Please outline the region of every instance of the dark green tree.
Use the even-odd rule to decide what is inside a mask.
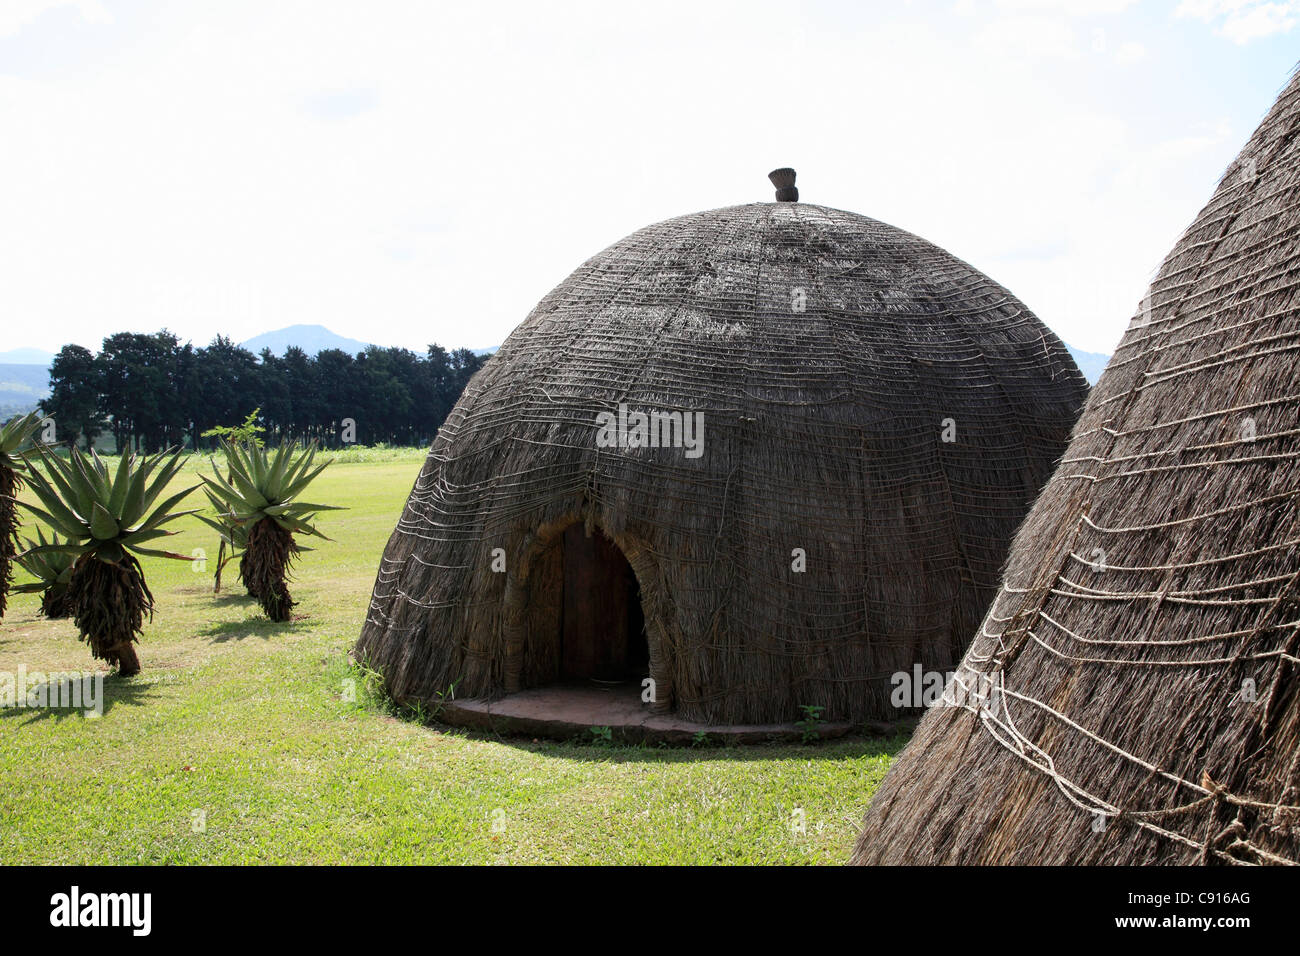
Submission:
[[[73,444],[82,439],[88,451],[107,424],[100,410],[100,386],[95,356],[89,349],[79,345],[65,345],[54,358],[50,370],[50,395],[40,404],[41,412],[55,420],[55,433],[59,441]]]
[[[361,429],[365,424],[364,402],[359,385],[355,358],[339,349],[324,349],[315,358],[314,388],[321,401],[314,426],[317,436],[326,447],[339,447],[345,420],[350,419],[358,424],[358,440],[361,441]]]
[[[261,371],[257,358],[250,352],[226,337],[218,335],[207,347],[196,350],[193,373],[188,390],[188,427],[193,447],[216,447],[213,439],[202,439],[202,433],[214,427],[238,424],[260,400]]]
[[[134,447],[147,451],[161,449],[168,435],[182,427],[186,416],[180,393],[182,373],[181,350],[177,337],[165,329],[155,334],[120,333],[107,337],[96,361],[101,398],[101,410],[112,418],[112,426],[119,450]]]
[[[52,392],[41,408],[55,419],[62,440],[86,439],[88,448],[102,429],[111,428],[119,450],[154,451],[187,443],[195,449],[214,445],[204,433],[216,427],[235,425],[257,406],[269,446],[288,440],[317,441],[324,446],[338,447],[349,419],[355,424],[349,441],[427,446],[484,359],[463,348],[451,352],[432,344],[423,356],[403,348],[369,347],[358,355],[327,348],[314,357],[293,346],[281,358],[266,349],[258,357],[222,335],[198,350],[165,330],[152,334],[125,332],[106,337],[97,357],[81,346],[67,345],[56,358],[51,371]]]

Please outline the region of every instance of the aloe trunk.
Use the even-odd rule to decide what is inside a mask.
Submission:
[[[7,598],[13,574],[13,563],[18,550],[18,524],[15,503],[18,481],[16,474],[8,467],[0,466],[0,617],[3,617],[7,609]]]
[[[19,523],[16,508],[16,496],[21,484],[21,474],[27,467],[23,452],[30,448],[30,442],[40,420],[38,413],[34,412],[27,415],[14,418],[0,426],[0,619],[7,611],[7,599],[13,574],[13,563],[19,551],[18,535]]]
[[[111,565],[87,553],[76,562],[69,587],[68,599],[73,611],[74,622],[89,644],[92,656],[118,668],[122,677],[139,673],[140,665],[134,647],[147,614],[152,619],[153,598],[145,582],[139,563],[129,554],[120,562]]]
[[[292,533],[281,527],[271,518],[263,518],[249,529],[248,542],[240,563],[240,574],[251,594],[256,598],[271,621],[289,621],[294,603],[286,583],[291,563],[299,549],[293,539]]]
[[[49,619],[63,619],[72,616],[72,607],[69,601],[66,588],[57,589],[49,588],[42,593],[40,609],[42,615]]]

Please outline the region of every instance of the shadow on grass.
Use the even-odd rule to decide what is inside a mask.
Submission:
[[[208,591],[214,601],[221,605],[232,605],[237,606],[257,604],[256,598],[243,590],[236,590],[223,589],[220,593],[214,594]]]
[[[236,621],[231,621],[214,624],[204,630],[198,632],[198,636],[211,638],[211,643],[223,643],[234,640],[243,640],[250,637],[260,637],[264,640],[277,635],[294,632],[310,627],[312,622],[306,619],[295,619],[288,622],[278,623],[259,615]]]
[[[834,739],[804,744],[789,741],[694,745],[662,743],[641,743],[637,744],[590,742],[579,737],[564,741],[465,730],[431,722],[430,727],[445,733],[454,733],[466,739],[492,741],[542,756],[598,763],[669,763],[723,761],[734,762],[781,759],[813,761],[837,761],[878,756],[895,756],[909,740],[910,731],[885,738],[863,735],[846,735]]]
[[[421,721],[409,712],[383,714],[388,718],[422,726],[439,733],[468,740],[491,742],[547,757],[602,763],[673,763],[721,760],[733,762],[780,759],[830,761],[879,756],[896,756],[910,739],[916,722],[910,721],[884,736],[867,732],[856,732],[833,738],[805,743],[783,740],[741,743],[725,743],[715,738],[692,744],[683,743],[607,741],[590,732],[564,740],[465,728],[443,723],[435,717]]]
[[[47,705],[43,706],[0,706],[0,720],[20,719],[19,727],[51,719],[62,721],[69,718],[88,719],[85,713],[93,702],[81,694],[85,686],[77,687],[82,681],[65,679],[53,683],[43,681],[26,688],[28,692],[44,690]],[[157,687],[151,681],[123,677],[112,674],[103,676],[102,691],[102,716],[118,705],[145,706]],[[49,706],[48,701],[54,701],[57,706]]]

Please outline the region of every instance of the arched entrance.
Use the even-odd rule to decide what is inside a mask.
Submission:
[[[558,680],[563,681],[588,680],[607,684],[633,682],[638,686],[649,673],[649,651],[639,585],[631,565],[616,544],[597,528],[588,534],[582,524],[572,524],[565,530],[559,543],[562,578]]]
[[[507,694],[554,684],[621,685],[638,690],[645,679],[653,675],[668,693],[656,695],[650,709],[663,713],[670,699],[670,689],[655,671],[663,670],[662,641],[654,623],[645,619],[647,604],[640,584],[655,580],[653,566],[647,555],[637,550],[630,555],[599,529],[572,518],[540,529],[524,541],[516,571],[508,578],[503,609],[504,689]],[[659,646],[658,656],[650,650]]]

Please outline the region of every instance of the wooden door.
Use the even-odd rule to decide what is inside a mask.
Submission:
[[[561,670],[561,678],[615,681],[643,677],[648,666],[638,590],[634,573],[617,545],[597,529],[587,537],[583,524],[575,524],[565,531],[563,541],[563,575],[564,583]]]

